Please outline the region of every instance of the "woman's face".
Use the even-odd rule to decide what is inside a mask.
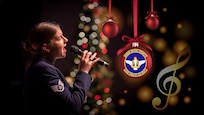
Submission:
[[[48,42],[48,47],[50,51],[49,52],[49,58],[53,59],[54,60],[62,58],[65,58],[66,57],[66,53],[67,51],[65,47],[66,47],[68,40],[67,38],[63,36],[63,33],[61,29],[59,28],[56,33],[53,39],[52,38],[49,44]]]

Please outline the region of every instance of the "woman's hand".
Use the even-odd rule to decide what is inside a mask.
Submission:
[[[82,53],[79,65],[78,67],[79,71],[86,72],[84,73],[89,73],[89,72],[93,66],[94,66],[96,62],[100,60],[100,58],[95,56],[97,56],[97,54],[95,51],[94,53],[87,50],[84,50]]]

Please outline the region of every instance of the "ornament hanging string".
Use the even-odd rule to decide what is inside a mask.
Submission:
[[[124,41],[129,43],[122,48],[117,51],[117,55],[120,55],[121,51],[122,52],[127,48],[134,42],[136,42],[148,49],[152,52],[152,48],[148,45],[145,43],[144,42],[142,39],[145,35],[146,34],[143,34],[138,37],[137,34],[138,30],[137,29],[137,20],[138,22],[137,17],[138,13],[137,15],[138,10],[137,12],[138,8],[137,10],[138,6],[136,5],[138,5],[138,1],[137,0],[133,0],[133,18],[134,24],[133,22],[134,26],[133,24],[134,30],[134,38],[128,37],[130,36],[123,35],[122,38],[123,42]]]
[[[159,17],[157,12],[155,10],[154,12],[153,5],[153,0],[151,0],[151,10],[147,12],[147,16],[145,17],[146,23],[147,28],[151,30],[155,30],[159,27],[160,23],[159,25],[160,21],[159,23]]]
[[[109,8],[108,7],[109,13],[110,18],[112,18],[112,13],[111,8],[112,10],[111,6],[111,2],[112,4],[111,0],[109,0],[108,6]]]
[[[157,13],[158,14],[155,10],[154,12],[153,1],[154,0],[151,0],[151,11],[148,11],[147,14],[149,15],[144,18],[147,19],[150,17],[154,16],[158,18],[158,17]]]
[[[113,19],[112,12],[112,0],[109,0],[108,3],[108,12],[109,16],[104,16],[108,19],[105,20],[110,20],[116,21]],[[104,24],[103,22],[102,24]],[[105,22],[106,22],[107,21],[105,21]]]
[[[112,0],[109,0],[108,3],[108,15],[110,16],[104,16],[108,19],[106,20],[110,20],[110,19],[114,21],[116,20],[113,19],[112,12]]]
[[[102,30],[103,34],[109,38],[113,38],[114,37],[118,34],[119,28],[116,21],[113,19],[112,13],[111,8],[112,10],[111,5],[111,0],[109,0],[108,4],[109,16],[106,16],[107,20],[102,23]]]
[[[138,24],[137,26],[138,20],[138,0],[133,0],[133,29],[134,33],[133,31],[134,37],[135,38],[137,38],[137,33],[138,35],[137,31],[138,33]]]

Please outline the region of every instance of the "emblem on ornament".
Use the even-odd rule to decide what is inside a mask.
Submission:
[[[134,48],[129,50],[123,55],[124,59],[123,57],[124,61],[124,70],[123,68],[124,74],[125,72],[128,76],[133,77],[140,77],[142,76],[148,71],[147,66],[147,56],[146,52],[145,52],[142,50],[138,48]]]

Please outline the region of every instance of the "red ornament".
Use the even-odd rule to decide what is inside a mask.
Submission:
[[[125,76],[131,77],[133,78],[137,78],[147,76],[151,71],[152,67],[152,63],[153,51],[151,47],[147,44],[141,40],[144,36],[144,34],[136,38],[130,38],[129,36],[123,35],[122,38],[123,41],[129,41],[129,43],[125,46],[117,51],[117,55],[118,55],[120,59],[118,65],[119,63],[118,67],[122,70],[119,71]]]
[[[159,25],[159,21],[158,17],[157,17],[153,15],[152,15],[146,19],[146,24],[147,28],[153,30],[157,29]]]
[[[112,38],[116,36],[119,30],[118,26],[115,21],[111,20],[113,19],[108,19],[103,25],[102,27],[102,31],[104,35],[110,38]]]

